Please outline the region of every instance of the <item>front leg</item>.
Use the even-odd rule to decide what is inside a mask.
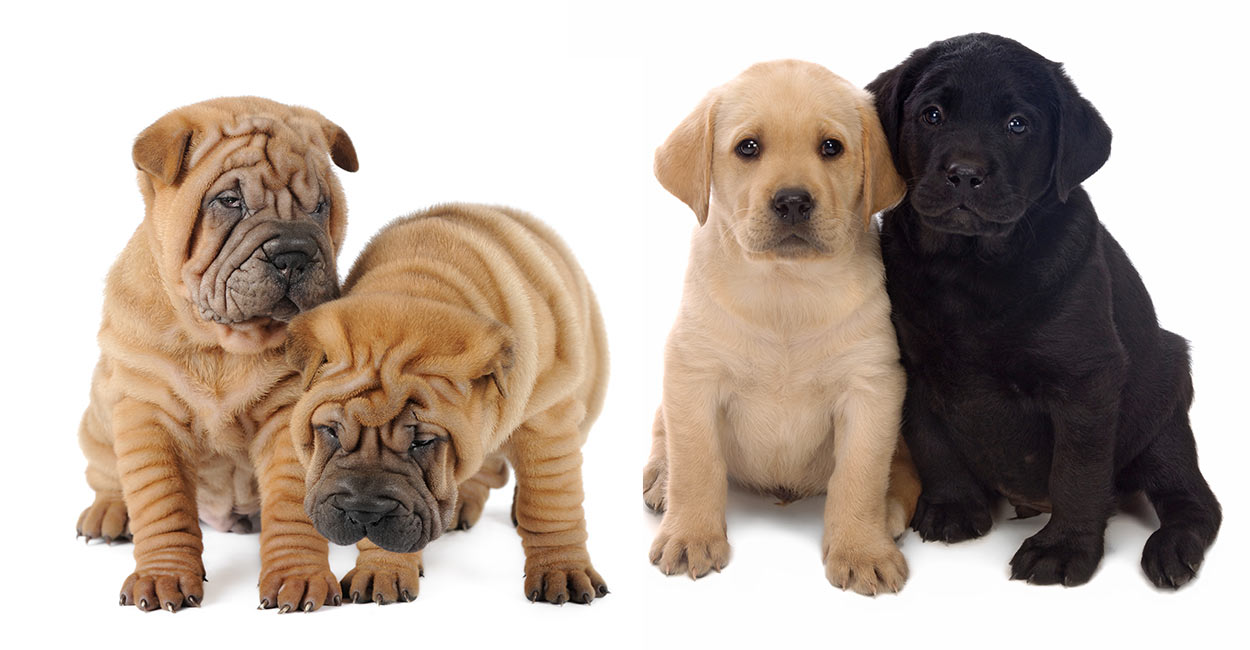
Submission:
[[[343,577],[341,584],[343,592],[353,603],[372,602],[381,605],[397,602],[411,602],[417,598],[419,591],[419,579],[423,574],[422,552],[418,551],[413,553],[397,553],[385,550],[366,538],[357,543],[359,553],[355,567]]]
[[[1115,506],[1114,487],[1114,446],[1118,415],[1117,404],[1076,404],[1063,404],[1052,413],[1055,440],[1053,459],[1049,479],[1049,492],[1053,510],[1049,522],[1036,534],[1026,540],[1011,560],[1012,578],[1036,584],[1060,584],[1074,586],[1085,583],[1091,578],[1103,555],[1106,523]],[[1107,393],[1097,390],[1082,391],[1078,388],[1074,395],[1098,395]]]
[[[515,469],[517,484],[514,506],[518,532],[521,536],[526,558],[525,567],[524,594],[532,601],[543,600],[557,604],[570,601],[588,604],[596,597],[608,594],[606,584],[592,566],[586,546],[587,536],[583,508],[581,437],[578,426],[586,410],[580,402],[569,400],[556,405],[522,425],[510,438],[508,454]]]
[[[329,566],[327,540],[316,531],[303,507],[305,488],[302,469],[296,457],[289,430],[290,408],[282,408],[267,418],[255,441],[252,456],[256,466],[261,495],[261,574],[259,584],[260,609],[278,608],[280,614],[294,610],[313,611],[324,605],[339,605],[343,601],[339,585]]]
[[[835,465],[828,485],[825,511],[824,554],[827,578],[835,586],[867,595],[899,591],[908,576],[907,564],[897,547],[887,524],[887,494],[890,482],[891,464],[897,444],[904,383],[900,372],[897,376],[873,378],[863,390],[850,390],[840,398],[834,411]]]
[[[180,451],[180,435],[184,442],[191,436],[177,421],[155,405],[127,398],[115,405],[112,416],[118,472],[123,496],[129,513],[136,567],[123,586],[120,598],[121,605],[133,604],[145,611],[161,608],[173,612],[185,605],[198,608],[203,598],[202,538],[198,520],[192,471],[185,467]]]

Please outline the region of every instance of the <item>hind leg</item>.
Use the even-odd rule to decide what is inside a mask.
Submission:
[[[88,462],[86,473],[87,483],[96,493],[93,503],[81,513],[76,526],[77,534],[89,540],[102,539],[107,543],[117,540],[129,540],[131,536],[128,511],[122,495],[122,489],[117,467],[117,458],[106,426],[99,416],[99,407],[93,395],[92,403],[84,414],[79,431],[79,443]]]
[[[1180,409],[1155,439],[1120,475],[1120,488],[1129,491],[1142,490],[1154,506],[1161,524],[1159,529],[1151,535],[1144,548],[1141,562],[1143,570],[1154,585],[1161,588],[1179,588],[1195,577],[1208,547],[1213,543],[1221,522],[1221,508],[1198,467],[1195,443],[1186,412]]]
[[[653,427],[653,438],[650,456],[644,469],[643,480],[643,489],[644,501],[649,508],[657,512],[664,512],[666,505],[666,493],[668,481],[668,465],[662,408],[656,411]]]
[[[921,492],[921,484],[918,474],[906,443],[900,435],[891,465],[889,486],[887,494],[887,528],[893,538],[897,540],[904,534],[915,513],[919,496]]]
[[[448,526],[448,530],[466,530],[473,526],[481,517],[490,489],[503,487],[508,479],[508,465],[502,453],[486,457],[479,472],[458,487],[458,501],[455,514]]]

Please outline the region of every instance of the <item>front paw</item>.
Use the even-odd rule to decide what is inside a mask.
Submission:
[[[898,548],[886,539],[879,544],[869,547],[844,544],[825,548],[824,555],[827,577],[831,584],[844,590],[849,589],[864,595],[875,596],[880,593],[896,593],[901,589],[908,576],[907,564]]]
[[[355,567],[345,575],[341,582],[343,592],[353,603],[372,602],[380,605],[384,605],[400,602],[411,602],[416,599],[419,593],[419,580],[423,573],[423,567],[421,557],[414,559],[405,554],[394,557],[375,557],[370,559],[363,552]]]
[[[203,573],[194,571],[164,570],[160,571],[135,571],[125,581],[121,591],[119,605],[134,605],[145,612],[160,608],[174,613],[184,606],[199,607],[203,600]]]
[[[1012,580],[1025,580],[1033,584],[1061,584],[1065,586],[1076,586],[1089,581],[1103,556],[1103,539],[1101,534],[1078,534],[1062,535],[1050,533],[1044,529],[1026,540],[1011,560]]]
[[[1198,535],[1185,527],[1164,527],[1154,532],[1147,541],[1142,554],[1141,565],[1148,578],[1156,587],[1177,589],[1188,583],[1196,574],[1203,560],[1205,549]]]
[[[296,567],[281,571],[277,570],[263,572],[259,583],[260,603],[259,609],[278,609],[280,614],[298,610],[308,612],[318,609],[323,605],[341,605],[342,597],[338,581],[327,567]]]
[[[525,573],[524,588],[526,596],[531,602],[541,601],[561,605],[566,602],[588,604],[597,597],[601,598],[609,593],[606,583],[589,562],[573,562],[571,566],[561,567],[559,563],[553,565],[548,562],[537,563],[527,560]]]
[[[963,502],[931,500],[922,494],[911,522],[912,527],[924,541],[938,541],[953,543],[981,537],[989,531],[992,525],[992,515],[987,503],[973,501]]]
[[[693,579],[702,577],[714,570],[720,572],[727,564],[730,557],[730,547],[724,530],[687,530],[674,526],[666,526],[662,524],[661,529],[654,541],[650,551],[650,561],[667,575],[686,573]]]
[[[666,493],[668,481],[667,460],[664,456],[657,459],[650,459],[644,469],[643,478],[643,489],[644,503],[655,512],[664,512],[666,508]]]
[[[89,541],[102,538],[106,544],[117,540],[129,540],[131,537],[127,507],[121,495],[107,496],[98,494],[93,503],[81,513],[77,523],[77,534]]]

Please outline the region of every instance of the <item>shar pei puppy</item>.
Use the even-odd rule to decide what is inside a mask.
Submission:
[[[134,142],[133,154],[146,215],[108,275],[99,342],[102,351],[78,437],[88,461],[87,480],[97,497],[78,519],[78,533],[89,540],[133,538],[136,567],[122,587],[120,601],[147,610],[201,605],[203,594],[201,519],[219,530],[250,531],[260,522],[262,567],[260,594],[262,607],[314,609],[342,598],[327,562],[328,547],[303,513],[299,466],[287,442],[291,409],[302,386],[282,356],[289,319],[338,294],[336,256],[345,231],[347,205],[329,161],[350,172],[358,167],[352,142],[342,129],[314,111],[257,98],[216,99],[175,110],[145,129]]]
[[[293,409],[291,423],[295,452],[306,469],[304,504],[318,530],[336,544],[360,543],[356,568],[342,579],[343,592],[354,601],[411,601],[418,593],[422,548],[449,528],[468,528],[478,520],[489,488],[505,484],[509,462],[517,473],[512,515],[525,550],[524,594],[532,601],[587,603],[608,593],[605,583],[592,566],[586,545],[580,449],[604,399],[608,367],[604,326],[592,291],[570,251],[549,228],[528,215],[511,209],[449,204],[397,220],[375,236],[354,265],[344,285],[345,295],[293,320],[288,355],[302,371],[307,390]]]

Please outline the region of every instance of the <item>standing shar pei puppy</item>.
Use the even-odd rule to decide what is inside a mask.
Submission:
[[[1020,516],[1053,513],[1042,530],[1025,541],[1011,561],[1012,578],[1042,584],[1076,585],[1089,581],[1103,554],[1105,525],[1119,495],[1144,492],[1156,508],[1161,526],[1147,541],[1141,560],[1146,575],[1157,587],[1180,587],[1194,576],[1221,523],[1220,507],[1200,472],[1187,411],[1193,396],[1186,341],[1159,327],[1151,298],[1125,253],[1100,222],[1081,183],[1099,169],[1110,155],[1111,132],[1096,110],[1078,92],[1061,67],[1012,40],[988,34],[971,34],[931,44],[870,83],[898,170],[908,179],[908,200],[885,215],[882,242],[895,323],[909,380],[903,429],[925,487],[912,525],[924,539],[955,542],[984,535],[990,528],[993,502],[1001,495],[1014,504]]]
[[[345,132],[316,112],[257,98],[216,99],[173,111],[140,133],[132,151],[146,208],[144,219],[108,275],[99,341],[102,355],[94,373],[91,400],[80,427],[80,443],[88,460],[87,479],[97,498],[79,517],[78,532],[89,539],[134,537],[136,569],[122,587],[121,602],[147,610],[200,605],[204,576],[200,519],[221,530],[250,531],[260,513],[262,569],[260,592],[262,607],[313,609],[341,598],[328,566],[326,541],[318,536],[300,507],[299,466],[287,443],[291,407],[299,395],[299,380],[282,359],[287,320],[337,294],[336,254],[347,222],[344,195],[326,157],[348,172],[358,169],[353,145]]]
[[[902,199],[904,185],[893,168],[870,96],[822,67],[794,60],[755,65],[730,83],[712,91],[656,152],[655,172],[662,185],[693,209],[702,227],[694,234],[681,309],[667,343],[662,403],[656,415],[651,456],[644,472],[644,499],[653,509],[666,511],[650,557],[667,574],[686,572],[695,578],[723,567],[729,559],[725,512],[729,479],[786,501],[826,493],[823,557],[829,582],[867,595],[900,589],[907,575],[906,564],[893,539],[904,532],[920,489],[898,431],[904,384],[872,215]]]
[[[511,209],[450,204],[397,220],[377,234],[356,262],[344,285],[346,296],[304,314],[292,323],[289,357],[303,372],[307,391],[294,408],[291,423],[296,454],[307,469],[305,505],[317,529],[337,544],[360,543],[356,568],[343,579],[343,590],[353,599],[387,603],[417,597],[422,548],[450,527],[467,528],[478,520],[489,488],[504,485],[509,461],[517,474],[512,514],[526,551],[524,592],[530,600],[589,602],[608,590],[590,563],[582,504],[581,447],[603,401],[608,365],[604,328],[592,291],[570,252],[552,231],[530,216]]]

